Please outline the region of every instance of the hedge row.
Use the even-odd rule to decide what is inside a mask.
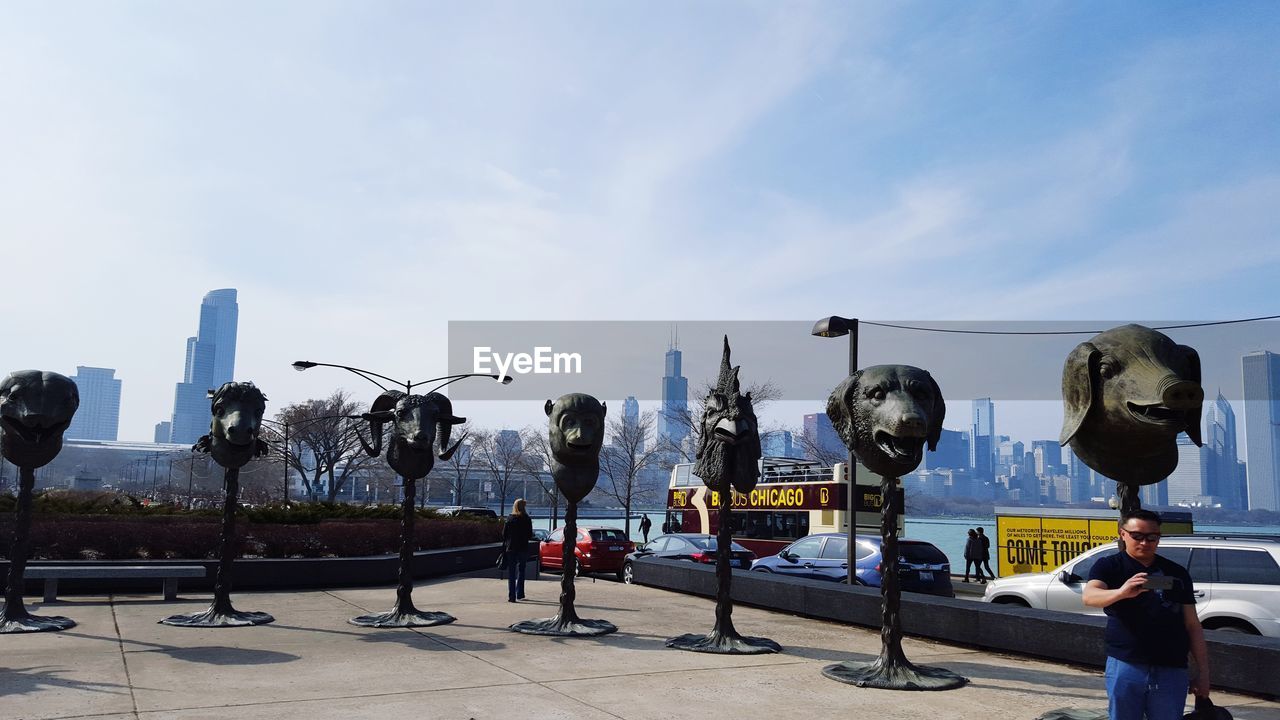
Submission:
[[[104,492],[76,492],[61,490],[49,490],[37,494],[33,499],[33,514],[61,516],[99,516],[104,515],[141,517],[220,518],[221,507],[189,511],[177,506],[158,503],[144,504],[142,500],[129,495]],[[400,505],[363,506],[340,503],[306,503],[274,504],[240,509],[238,515],[251,523],[313,524],[328,520],[398,520],[401,515]],[[11,514],[16,506],[16,496],[6,494],[0,496],[0,513]],[[434,518],[439,516],[433,509],[417,509],[417,516],[423,518]]]
[[[217,559],[221,522],[216,518],[187,517],[143,518],[97,517],[72,517],[44,518],[32,524],[30,558],[41,560],[116,559]],[[308,524],[237,524],[236,557],[279,558],[351,557],[399,553],[400,524],[391,520],[331,520]],[[499,523],[457,519],[428,519],[415,524],[415,549],[422,550],[499,542],[501,533]],[[13,523],[11,518],[0,519],[0,554],[7,558],[12,547]]]

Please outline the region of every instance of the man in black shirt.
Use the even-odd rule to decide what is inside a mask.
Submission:
[[[1102,608],[1109,618],[1105,635],[1107,657],[1106,680],[1112,720],[1180,720],[1188,691],[1201,698],[1209,695],[1207,647],[1195,609],[1194,590],[1190,576],[1183,567],[1155,553],[1161,535],[1159,515],[1144,509],[1125,514],[1119,526],[1124,550],[1098,559],[1091,570],[1083,594],[1084,605]],[[1194,680],[1188,678],[1188,651],[1194,657],[1198,673]]]

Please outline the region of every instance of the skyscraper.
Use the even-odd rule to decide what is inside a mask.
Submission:
[[[162,421],[155,424],[154,432],[154,443],[169,443],[171,435],[171,421]]]
[[[68,439],[117,441],[118,437],[119,416],[122,381],[114,378],[115,369],[82,366],[78,366],[76,374],[70,378],[77,386],[81,404],[65,434]]]
[[[1280,396],[1280,356],[1268,351],[1258,351],[1244,355],[1242,360],[1248,505],[1248,509],[1280,510]]]
[[[795,448],[793,434],[789,431],[782,430],[761,433],[762,454],[769,457],[798,458],[800,454]]]
[[[1190,438],[1180,433],[1177,438],[1178,465],[1166,480],[1168,503],[1182,505],[1198,503],[1207,493],[1210,451],[1208,447],[1197,447]]]
[[[1244,476],[1239,467],[1237,442],[1236,417],[1231,406],[1219,391],[1217,399],[1206,409],[1204,441],[1209,453],[1209,463],[1206,493],[1218,499],[1224,508],[1237,509],[1246,509],[1246,491],[1244,483]]]
[[[995,453],[994,436],[994,404],[990,398],[979,398],[972,401],[973,418],[971,432],[970,457],[970,465],[973,469],[973,477],[980,482],[994,480],[993,458]]]
[[[820,462],[828,461],[832,458],[841,458],[842,462],[849,452],[836,432],[828,416],[824,413],[803,415],[803,427],[804,435],[810,451],[806,453],[807,459]],[[822,457],[823,453],[827,456],[826,460]]]
[[[951,430],[943,428],[940,433],[939,439],[934,452],[924,452],[920,468],[926,470],[940,469],[944,468],[949,469],[969,470],[970,451],[969,446],[969,433],[961,431]]]
[[[640,418],[639,406],[637,399],[633,396],[628,396],[623,400],[622,415],[624,423],[633,427],[638,426]],[[644,438],[640,438],[639,450],[643,451],[644,447]]]
[[[1037,475],[1051,475],[1061,471],[1062,459],[1061,445],[1055,440],[1034,440],[1031,444],[1035,465],[1034,470]]]
[[[233,289],[218,289],[206,294],[201,305],[198,332],[197,336],[188,338],[183,381],[176,386],[170,441],[177,443],[193,443],[209,429],[209,404],[207,392],[233,380],[238,320],[237,290]]]
[[[661,411],[658,423],[658,441],[668,448],[679,448],[689,434],[688,419],[688,381],[682,374],[682,355],[677,343],[674,339],[665,356],[665,373],[662,380],[661,397]]]

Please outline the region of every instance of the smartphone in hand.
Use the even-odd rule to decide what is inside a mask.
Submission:
[[[1170,576],[1160,575],[1148,575],[1141,587],[1145,590],[1169,590],[1173,589],[1176,578]]]

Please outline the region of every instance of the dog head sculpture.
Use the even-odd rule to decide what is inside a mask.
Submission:
[[[549,443],[554,462],[551,471],[561,493],[571,502],[579,502],[593,489],[598,479],[600,454],[604,441],[607,406],[592,396],[580,393],[571,393],[562,396],[555,401],[547,400],[544,409],[549,419]]]
[[[426,395],[412,395],[397,391],[386,391],[375,400],[369,412],[361,416],[370,423],[374,443],[371,447],[361,435],[360,442],[370,457],[381,454],[385,423],[391,423],[391,434],[386,457],[388,465],[405,479],[416,480],[427,476],[433,467],[435,459],[448,460],[465,438],[461,438],[450,447],[449,443],[453,425],[465,423],[467,418],[453,416],[450,399],[440,393],[432,392]]]
[[[828,400],[827,413],[837,433],[862,464],[873,472],[884,477],[900,477],[915,470],[922,461],[925,444],[931,452],[936,449],[945,415],[945,404],[940,388],[928,372],[912,366],[898,365],[878,365],[859,370],[836,387]]]
[[[11,372],[0,384],[0,451],[5,459],[20,467],[33,469],[44,466],[53,460],[61,450],[63,434],[70,424],[79,404],[78,388],[70,378],[53,372],[33,370]]]
[[[212,394],[210,434],[200,437],[193,449],[209,453],[218,464],[224,468],[235,469],[242,467],[255,457],[260,457],[266,454],[268,447],[259,437],[267,398],[252,382],[227,382]]]
[[[716,386],[708,393],[705,401],[693,473],[712,489],[721,489],[726,476],[739,493],[748,493],[755,487],[759,477],[759,461],[762,454],[757,422],[750,393],[741,395],[738,375],[740,367],[731,366],[729,341],[725,335],[721,364]]]
[[[1087,466],[1114,480],[1135,485],[1153,484],[1166,478],[1177,466],[1176,436],[1184,431],[1197,446],[1201,445],[1200,420],[1204,395],[1201,383],[1200,359],[1196,349],[1175,343],[1163,333],[1132,323],[1105,331],[1075,347],[1064,363],[1062,386],[1065,418],[1059,444],[1068,445]]]

